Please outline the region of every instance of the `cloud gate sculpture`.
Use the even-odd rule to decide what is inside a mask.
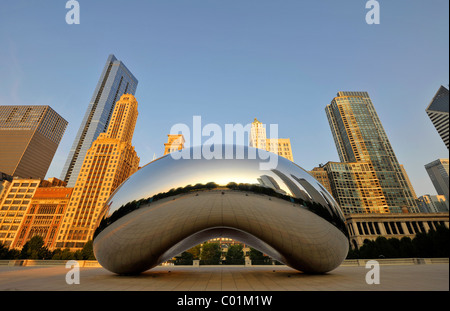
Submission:
[[[308,273],[325,273],[338,267],[346,257],[349,245],[345,219],[337,203],[320,183],[295,163],[271,153],[250,147],[230,145],[219,145],[223,157],[207,158],[201,154],[201,147],[192,147],[182,151],[190,157],[177,159],[173,154],[166,155],[147,164],[121,184],[108,200],[94,236],[94,253],[100,264],[109,271],[119,274],[136,274],[146,271],[194,246],[216,237],[228,237],[242,242],[295,269]],[[262,171],[259,163],[266,162],[269,156],[277,156],[277,167]]]

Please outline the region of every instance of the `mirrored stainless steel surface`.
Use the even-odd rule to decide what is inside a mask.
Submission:
[[[165,156],[149,163],[124,182],[112,195],[105,206],[104,215],[94,236],[94,252],[100,264],[109,270],[118,273],[138,273],[151,268],[190,248],[211,238],[223,236],[241,241],[296,269],[307,272],[326,272],[335,268],[345,259],[348,249],[348,235],[345,224],[345,219],[337,203],[320,183],[295,163],[266,151],[243,146],[221,145],[215,147],[217,157],[211,159],[203,154],[200,146]],[[276,167],[262,171],[260,164],[274,158],[278,161]],[[182,152],[187,158],[179,158]]]

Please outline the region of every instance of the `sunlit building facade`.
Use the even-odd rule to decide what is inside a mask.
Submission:
[[[32,237],[37,236],[43,237],[44,246],[52,250],[55,248],[56,238],[69,202],[73,188],[65,188],[66,183],[54,178],[42,182],[35,192],[32,199],[29,207],[20,226],[12,247],[21,249]]]
[[[425,213],[449,212],[449,202],[447,198],[443,195],[428,195],[428,194],[422,196],[418,198],[418,205],[420,212]]]
[[[389,213],[389,209],[386,202],[382,189],[375,172],[369,163],[359,163],[353,162],[349,163],[333,162],[329,162],[322,166],[328,177],[329,186],[331,190],[330,192],[336,200],[341,208],[344,214],[361,213]]]
[[[116,104],[106,133],[101,133],[87,152],[70,200],[68,210],[63,221],[57,240],[56,247],[62,248],[79,249],[83,247],[85,243],[91,239],[96,228],[97,221],[105,209],[105,203],[112,193],[120,184],[137,170],[139,166],[139,159],[132,145],[132,139],[138,114],[138,103],[132,94],[124,94]]]
[[[135,94],[138,82],[137,80],[124,64],[124,63],[116,59],[114,55],[109,55],[88,107],[74,141],[63,169],[61,179],[67,182],[67,187],[74,187],[79,173],[88,150],[101,133],[105,133],[107,131],[116,103],[123,94]]]
[[[165,148],[164,155],[168,154],[175,151],[182,150],[184,147],[185,140],[183,135],[182,134],[172,135],[169,134],[167,143],[164,144]]]
[[[375,196],[384,202],[373,211],[393,212],[397,213],[406,212],[418,212],[417,205],[402,169],[396,157],[371,100],[367,92],[338,92],[337,96],[326,107],[326,113],[341,162],[346,163],[356,163],[365,164],[365,169],[370,170],[375,187],[380,187],[382,194],[375,192]],[[336,201],[340,199],[335,196]]]
[[[267,149],[265,150],[275,153],[288,159],[291,161],[294,161],[292,153],[291,143],[289,138],[269,139],[267,137],[266,141],[266,145]]]
[[[41,179],[21,179],[15,178],[9,185],[4,194],[2,203],[0,201],[0,243],[7,247],[11,247],[17,235],[19,228],[30,205],[33,196],[39,186]]]
[[[404,177],[408,187],[411,193],[413,198],[416,200],[417,200],[417,196],[416,194],[413,186],[406,171],[404,167],[404,165],[400,164],[400,167],[402,171]]]
[[[408,237],[412,239],[418,234],[422,233],[424,234],[441,226],[449,227],[449,212],[444,213],[426,213],[402,214],[398,213],[378,214],[354,214],[346,215],[346,224],[350,236],[349,238],[352,248],[357,248],[361,247],[366,239],[374,241],[380,236],[387,238],[396,238],[400,240],[404,237]]]
[[[322,164],[318,167],[313,168],[311,171],[307,172],[312,175],[320,184],[322,184],[329,193],[332,194],[332,188],[331,190],[330,180],[329,180],[327,171]]]
[[[259,121],[255,118],[251,125],[250,133],[249,146],[252,147],[261,149],[272,152],[290,160],[290,161],[294,161],[291,145],[290,138],[276,138],[268,139],[267,136],[265,125]]]

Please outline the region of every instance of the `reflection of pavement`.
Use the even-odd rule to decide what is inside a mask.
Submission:
[[[365,281],[366,274],[369,270],[364,267],[352,266],[342,266],[324,275],[307,275],[285,266],[250,267],[222,266],[206,266],[197,268],[182,266],[159,266],[138,276],[119,276],[101,268],[80,268],[80,284],[68,285],[65,280],[66,274],[69,270],[63,266],[41,267],[16,267],[0,266],[0,290],[23,290],[36,291],[61,290],[66,291],[77,290],[90,291],[103,290],[128,291],[233,291],[237,290],[250,291],[298,291],[302,290],[317,291],[369,291],[376,290],[399,291],[429,291],[434,290],[449,291],[449,264],[428,264],[424,265],[380,265],[380,285],[368,285]]]

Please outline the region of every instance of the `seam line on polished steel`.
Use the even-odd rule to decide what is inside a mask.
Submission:
[[[94,252],[100,264],[110,271],[121,274],[139,273],[151,268],[196,245],[215,237],[224,236],[243,242],[296,269],[306,272],[321,273],[333,270],[345,259],[348,249],[348,236],[343,215],[337,203],[320,183],[299,166],[289,160],[259,149],[256,153],[253,147],[237,146],[244,149],[247,156],[239,159],[195,159],[191,156],[202,146],[189,148],[190,159],[175,159],[170,154],[149,163],[121,184],[109,199],[105,206],[104,214],[94,235]],[[270,170],[259,170],[259,162],[267,160],[269,155],[278,157],[277,167]],[[222,145],[222,156],[227,148],[232,148],[235,156],[237,147],[232,145]],[[257,156],[250,158],[249,154]]]

